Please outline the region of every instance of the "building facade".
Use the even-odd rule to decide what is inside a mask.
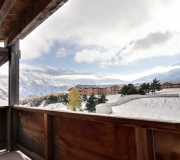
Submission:
[[[87,94],[85,95],[90,96],[93,92],[95,95],[99,95],[98,96],[102,94],[103,93],[107,95],[109,95],[118,94],[122,87],[122,84],[121,86],[117,85],[97,85],[99,86],[93,85],[76,85],[75,88],[79,91],[81,96]],[[69,92],[73,87],[68,90]]]
[[[166,82],[161,85],[162,89],[175,88],[180,88],[180,82]]]

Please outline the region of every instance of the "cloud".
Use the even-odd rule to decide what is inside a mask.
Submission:
[[[122,74],[116,74],[109,76],[109,75],[105,77],[108,78],[115,78],[120,79],[126,81],[131,81],[141,78],[145,76],[147,76],[151,74],[161,73],[165,73],[171,70],[180,68],[180,65],[175,65],[177,66],[157,66],[151,69],[143,71],[143,72],[132,74],[120,75]]]
[[[112,61],[115,62],[117,58],[117,54],[118,48],[114,48],[109,50],[107,50],[103,48],[97,48],[99,49],[95,48],[97,49],[84,49],[76,53],[75,58],[74,56],[74,61],[78,62],[79,63],[85,62],[87,63],[100,62],[102,68],[103,66],[104,68],[104,64],[107,62],[108,63]]]
[[[136,41],[131,45],[129,45],[126,49],[122,51],[120,55],[121,59],[120,61],[125,63],[128,64],[135,62],[136,62],[143,59],[150,58],[165,56],[173,56],[179,54],[180,54],[180,49],[178,46],[178,45],[180,42],[180,34],[176,32],[174,33],[166,32],[164,33],[156,33],[150,34],[146,37]],[[161,35],[158,37],[157,39],[157,35]]]
[[[24,64],[20,64],[20,71],[28,71],[33,72],[31,71],[42,72],[49,70],[47,69],[52,70],[56,70],[54,71],[58,70],[54,68],[49,66],[42,66],[32,65]]]
[[[180,53],[180,49],[178,46],[180,35],[172,33],[180,33],[180,23],[179,16],[180,12],[179,8],[180,4],[180,0],[166,0],[168,1],[160,0],[153,0],[149,1],[139,0],[134,1],[130,0],[114,0],[110,1],[98,0],[74,0],[69,1],[47,20],[42,24],[32,33],[22,41],[21,47],[23,60],[29,60],[43,56],[43,54],[48,54],[55,43],[64,44],[68,44],[68,46],[75,45],[79,50],[75,53],[74,60],[78,63],[90,63],[97,62],[101,67],[105,67],[108,65],[126,65],[148,57],[167,56],[178,54]],[[60,57],[66,56],[66,53],[60,49],[59,53]],[[113,53],[114,48],[119,48],[114,51]]]
[[[171,39],[173,35],[174,34],[168,31],[167,31],[164,33],[159,32],[151,33],[146,37],[142,39],[140,39],[135,42],[134,49],[148,49],[155,45],[165,45],[165,42]]]
[[[56,57],[63,58],[61,57],[66,57],[68,55],[67,52],[63,46],[62,48],[58,49],[58,51],[56,53]]]

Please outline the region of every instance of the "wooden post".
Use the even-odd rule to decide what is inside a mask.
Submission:
[[[137,160],[154,160],[154,152],[153,137],[152,137],[153,135],[151,130],[148,130],[144,128],[138,127],[135,128],[136,145]]]
[[[19,103],[19,61],[20,55],[19,46],[19,42],[18,42],[15,44],[10,48],[11,50],[10,58],[9,63],[9,108],[7,112],[7,147],[6,145],[7,151],[9,151],[16,150],[16,146],[15,146],[17,138],[17,113],[14,112],[12,107],[16,104],[18,105]]]
[[[45,160],[48,160],[53,159],[52,156],[52,119],[51,115],[49,115],[46,113],[44,113],[44,140],[45,138],[44,145],[44,156]]]

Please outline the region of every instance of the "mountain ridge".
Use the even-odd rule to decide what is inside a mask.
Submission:
[[[31,96],[40,96],[51,93],[67,91],[69,88],[74,86],[78,84],[89,84],[94,85],[113,84],[117,84],[138,83],[151,82],[154,78],[158,79],[162,83],[169,81],[177,82],[180,81],[180,68],[173,69],[165,73],[159,73],[153,74],[143,77],[140,78],[133,81],[124,81],[120,79],[116,78],[112,78],[109,76],[101,74],[88,72],[84,73],[79,73],[71,70],[59,69],[55,69],[51,67],[42,66],[40,67],[22,68],[20,71],[20,98],[25,98]],[[5,75],[0,77],[0,98],[3,99],[7,99],[8,95],[8,77],[9,76]]]

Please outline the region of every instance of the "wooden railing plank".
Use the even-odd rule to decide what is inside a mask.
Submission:
[[[180,141],[179,123],[150,121],[142,120],[103,116],[91,114],[82,114],[62,112],[25,108],[15,106],[14,108],[19,112],[20,117],[19,117],[22,122],[22,126],[19,126],[22,132],[19,138],[17,147],[24,151],[25,154],[35,159],[52,159],[57,160],[61,158],[67,159],[73,157],[74,160],[79,160],[85,157],[91,159],[95,158],[96,159],[102,160],[120,157],[123,159],[144,160],[155,160],[158,156],[161,157],[168,155],[167,160],[171,160],[173,156],[180,157],[178,147],[179,147]],[[32,146],[38,146],[45,149],[41,150],[32,148]],[[34,125],[36,123],[42,127],[37,129],[38,126]],[[34,144],[30,147],[31,140]]]
[[[155,160],[154,157],[154,150],[152,132],[151,130],[143,129],[145,128],[136,127],[135,130],[136,147],[137,159],[140,160]]]
[[[14,108],[18,110],[29,111],[29,112],[40,113],[45,113],[49,115],[53,115],[65,117],[69,117],[71,118],[88,120],[95,121],[104,121],[109,122],[118,123],[122,125],[136,126],[139,126],[147,129],[156,130],[169,130],[169,132],[175,132],[180,133],[180,121],[178,122],[161,121],[144,119],[132,118],[118,117],[114,117],[106,115],[89,114],[85,113],[69,112],[51,110],[47,110],[36,107],[24,107],[15,105]]]
[[[44,140],[45,138],[44,143],[44,154],[45,160],[48,160],[53,159],[52,156],[52,120],[51,115],[45,114],[44,115]]]

